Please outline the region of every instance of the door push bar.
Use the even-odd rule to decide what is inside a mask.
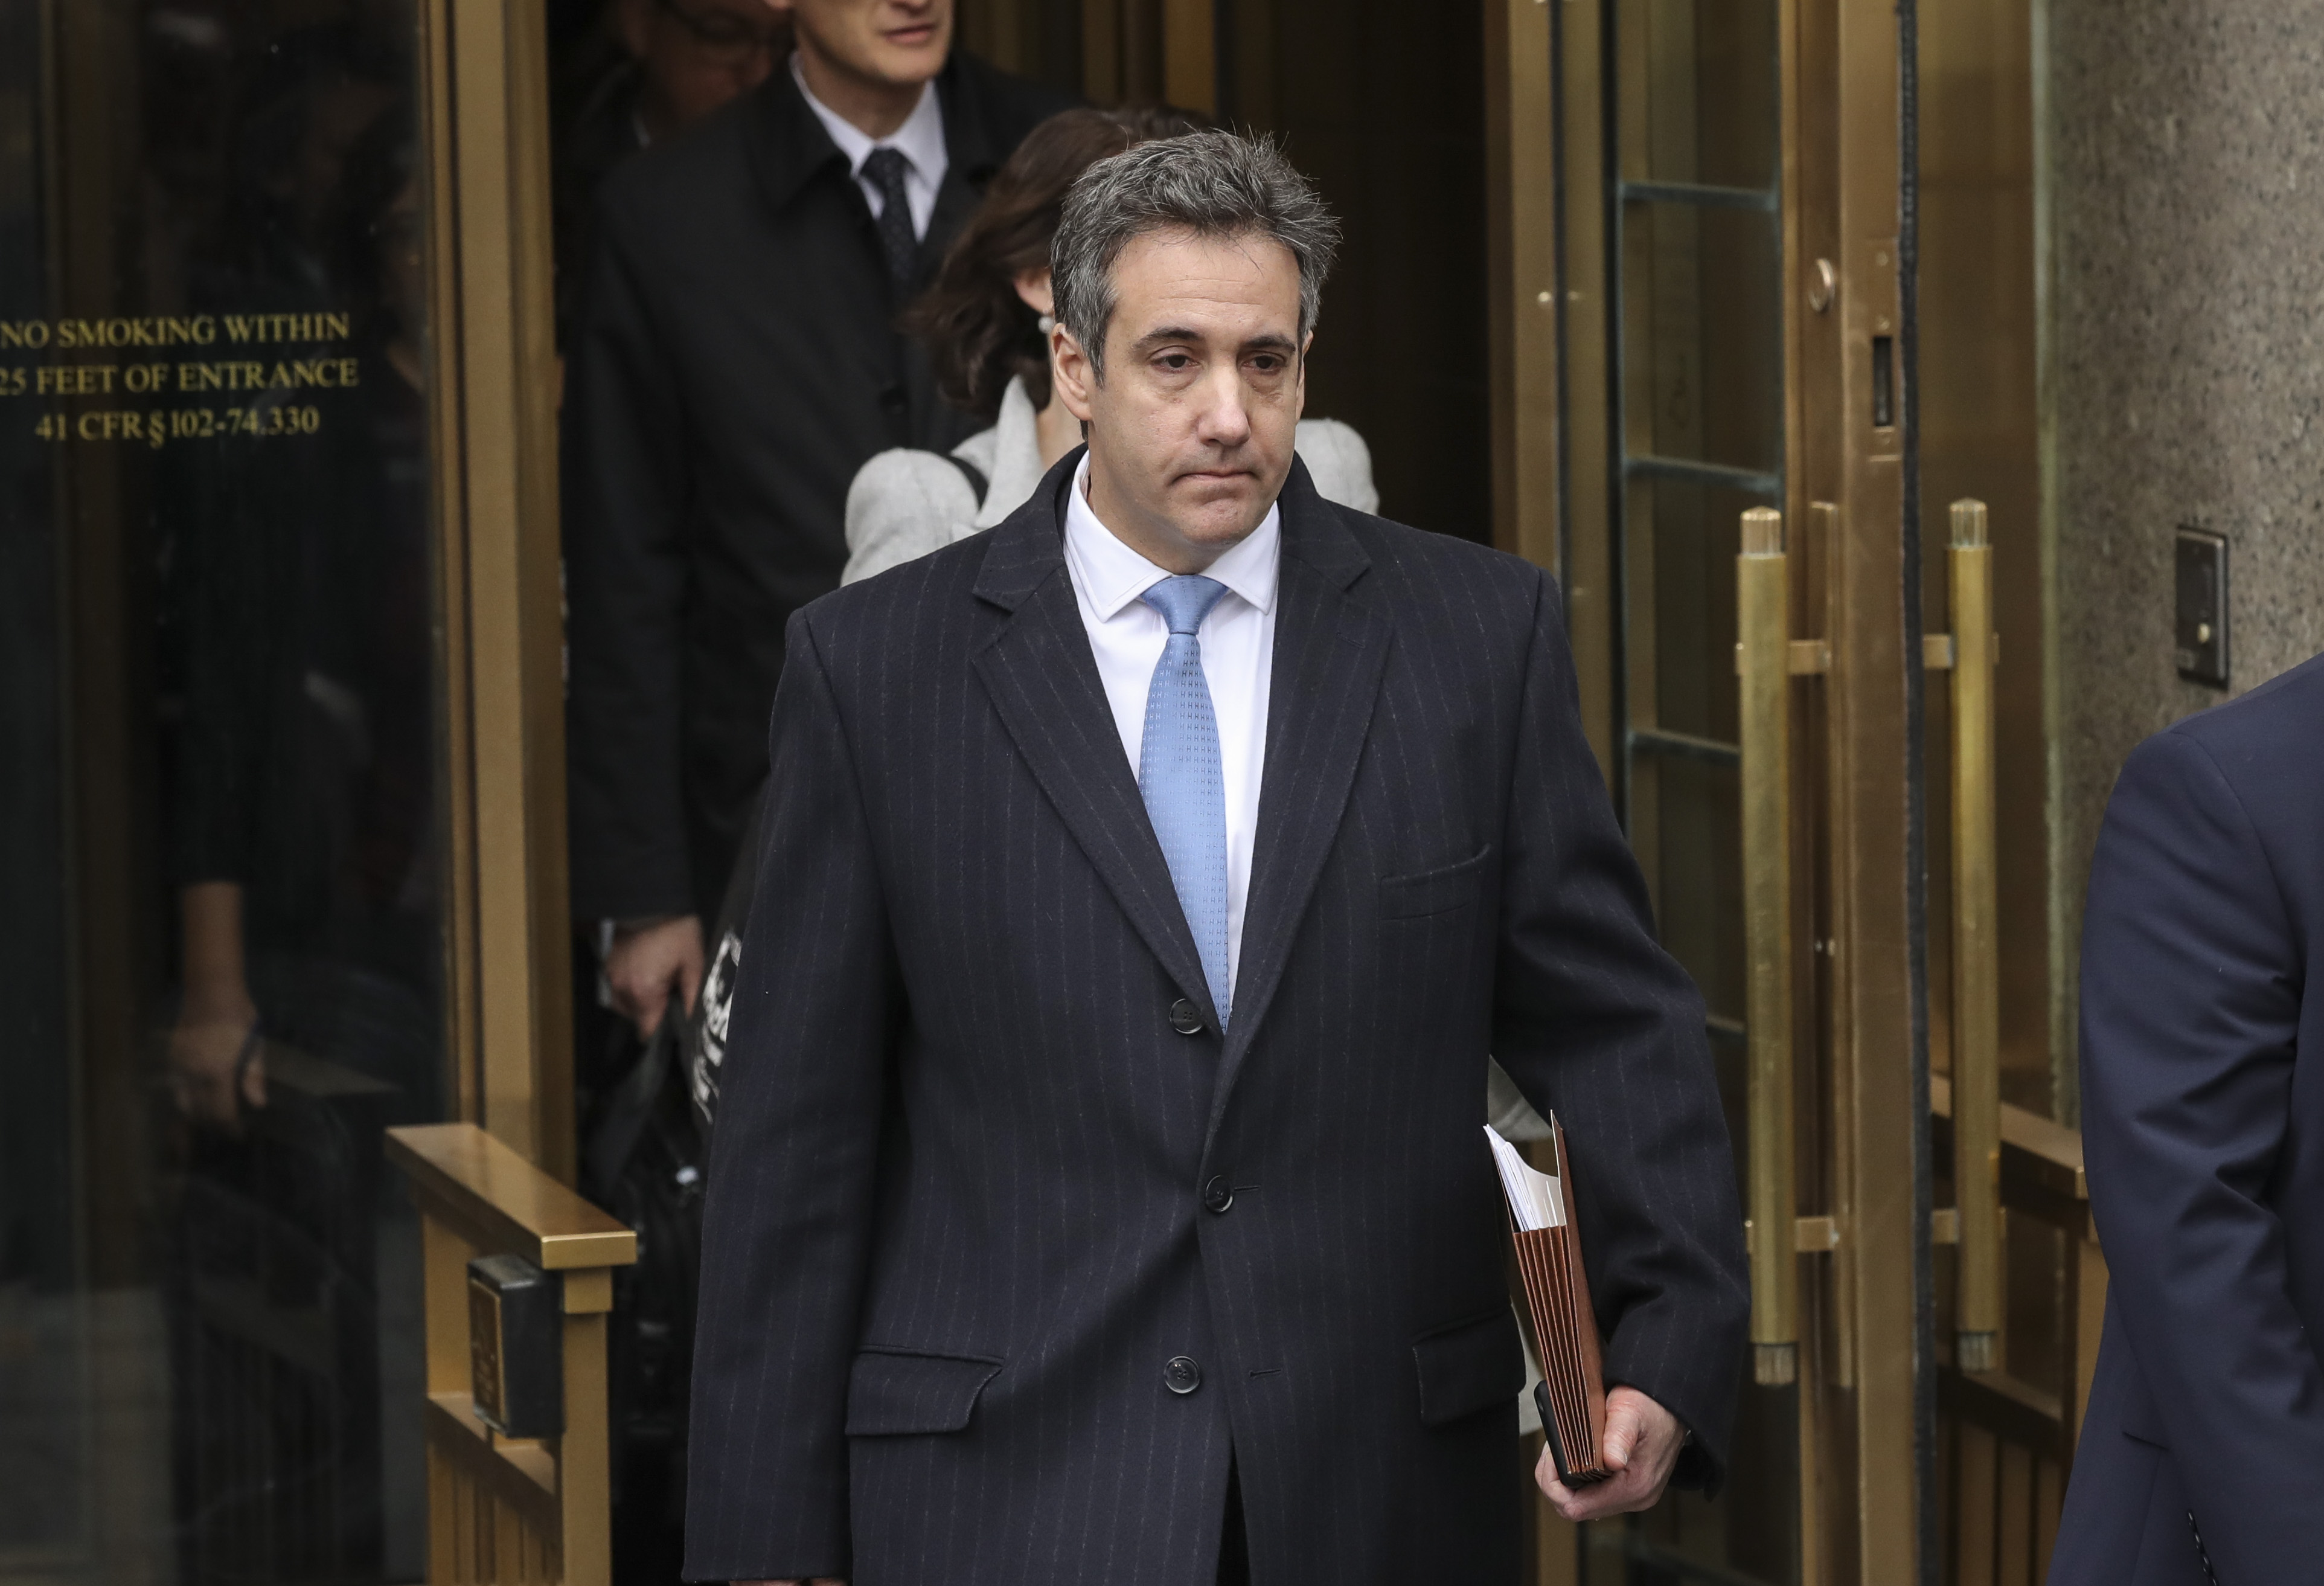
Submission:
[[[1794,672],[1790,626],[1789,580],[1783,515],[1770,507],[1743,512],[1737,580],[1741,817],[1747,983],[1748,1204],[1755,1381],[1773,1387],[1794,1382],[1798,1368],[1798,1292],[1795,1183],[1792,871],[1790,836],[1790,681]]]
[[[1830,670],[1829,645],[1791,638],[1787,558],[1782,514],[1762,506],[1743,513],[1737,595],[1742,840],[1747,982],[1748,1202],[1755,1380],[1774,1387],[1797,1380],[1798,1254],[1831,1246],[1799,1237],[1811,1220],[1798,1217],[1795,1173],[1789,679]],[[1952,675],[1953,1099],[1956,1205],[1945,1231],[1960,1241],[1956,1363],[1969,1372],[1997,1369],[2004,1300],[2004,1230],[1999,1195],[2000,1127],[1997,933],[1993,676],[1999,648],[1993,625],[1991,552],[1985,504],[1967,499],[1951,505],[1949,560],[1953,632],[1924,637],[1923,668]]]
[[[1994,628],[1992,552],[1985,503],[1964,498],[1950,504],[1949,562],[1952,632],[1925,659],[1930,669],[1949,671],[1951,678],[1952,987],[1951,1006],[1954,1178],[1959,1234],[1956,1364],[1965,1372],[1998,1369],[2005,1296],[2005,1229],[2000,1201],[2000,1070],[1994,672],[1998,660],[1998,636]]]

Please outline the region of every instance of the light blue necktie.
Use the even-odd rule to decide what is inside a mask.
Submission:
[[[1139,766],[1139,786],[1197,950],[1222,1030],[1230,1016],[1227,936],[1228,888],[1225,804],[1219,734],[1197,635],[1201,624],[1226,591],[1225,585],[1201,576],[1173,576],[1146,590],[1141,598],[1164,617],[1170,632],[1149,686]]]

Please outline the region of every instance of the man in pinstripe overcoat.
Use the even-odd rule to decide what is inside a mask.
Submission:
[[[1089,438],[998,528],[816,602],[794,618],[776,708],[759,887],[735,995],[707,1211],[690,1467],[687,1573],[709,1581],[852,1580],[858,1586],[1506,1585],[1516,1579],[1522,1485],[1509,1458],[1523,1359],[1503,1277],[1504,1213],[1479,1118],[1488,1053],[1568,1128],[1609,1382],[1608,1484],[1551,1497],[1575,1518],[1645,1507],[1671,1481],[1715,1484],[1725,1454],[1747,1304],[1734,1173],[1695,988],[1652,939],[1644,891],[1582,736],[1555,585],[1523,561],[1326,503],[1292,454],[1308,343],[1337,230],[1306,183],[1268,146],[1214,132],[1147,144],[1093,167],[1069,196],[1054,256],[1056,380]]]

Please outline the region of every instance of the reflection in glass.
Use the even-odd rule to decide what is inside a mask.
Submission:
[[[1662,941],[1701,988],[1711,1019],[1739,1026],[1745,1004],[1747,966],[1740,926],[1742,902],[1739,778],[1736,768],[1675,756],[1640,756],[1634,807],[1634,844],[1640,851],[1643,868],[1650,861],[1649,879]]]
[[[418,1579],[422,1568],[415,1227],[380,1164],[381,1129],[439,1115],[445,1041],[436,622],[427,441],[423,227],[409,3],[226,7],[134,0],[60,6],[0,0],[0,559],[8,750],[0,776],[0,888],[10,899],[0,966],[16,1037],[0,1047],[0,1579],[251,1582]]]
[[[1738,635],[1736,567],[1741,513],[1766,502],[1752,494],[1670,480],[1642,479],[1632,487],[1627,516],[1634,546],[1630,584],[1641,632],[1653,636],[1652,655],[1641,654],[1634,674],[1633,713],[1636,723],[1733,745],[1738,737],[1738,700],[1732,657]]]
[[[1622,103],[1625,174],[1634,180],[1700,184],[1745,190],[1773,190],[1779,175],[1778,11],[1775,0],[1619,0],[1619,25],[1626,51]]]
[[[1623,227],[1627,449],[1632,456],[1704,463],[1759,473],[1779,473],[1782,464],[1781,231],[1774,211],[1666,202],[1632,201],[1625,206]]]

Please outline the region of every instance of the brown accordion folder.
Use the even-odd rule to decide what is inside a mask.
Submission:
[[[1493,1128],[1486,1127],[1500,1173],[1543,1381],[1535,1388],[1536,1401],[1561,1480],[1572,1488],[1608,1479],[1612,1473],[1600,1464],[1605,1423],[1605,1398],[1599,1334],[1590,1297],[1571,1192],[1572,1184],[1563,1131],[1553,1115],[1548,1120],[1555,1175],[1542,1173]]]

